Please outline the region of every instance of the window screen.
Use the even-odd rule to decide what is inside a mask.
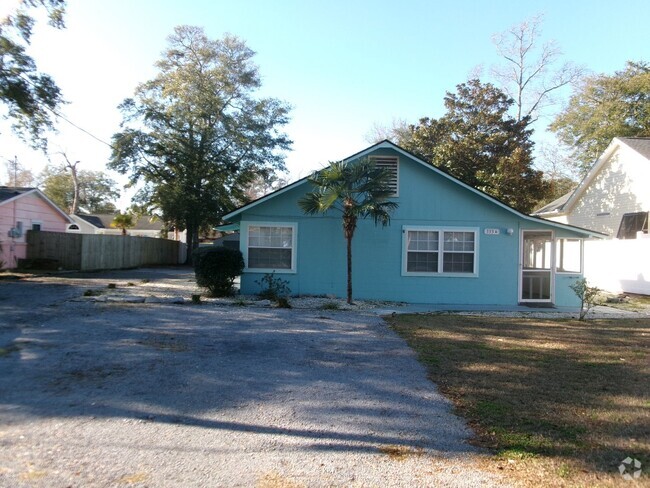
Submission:
[[[638,232],[648,233],[648,212],[638,212],[636,213],[627,213],[623,215],[617,235],[617,239],[636,239]]]

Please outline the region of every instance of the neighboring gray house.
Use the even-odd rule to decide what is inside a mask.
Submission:
[[[637,237],[637,232],[648,234],[648,213],[650,209],[650,190],[648,186],[650,179],[650,138],[634,138],[620,137],[613,140],[576,189],[535,212],[533,215],[562,223],[590,229],[609,235],[610,238],[633,239]]]
[[[85,214],[75,214],[70,216],[75,222],[68,226],[67,232],[90,234],[120,235],[122,233],[121,229],[112,227],[111,224],[115,217],[115,214],[97,214],[93,215]],[[131,236],[136,236],[158,238],[164,237],[161,234],[163,226],[161,220],[154,220],[149,216],[143,216],[138,218],[133,228],[127,229],[127,234]],[[185,232],[178,233],[174,232],[168,232],[166,238],[185,242]]]

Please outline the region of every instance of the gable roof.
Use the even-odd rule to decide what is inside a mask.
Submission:
[[[388,140],[384,140],[348,157],[343,160],[345,162],[364,157],[370,153],[378,149],[392,149],[419,164],[447,179],[452,183],[460,186],[471,192],[512,213],[519,217],[529,221],[542,222],[546,225],[564,229],[569,229],[590,236],[595,236],[605,235],[598,232],[565,224],[561,224],[538,217],[525,214],[511,207],[498,199],[467,184],[443,170],[421,159],[415,155]],[[304,177],[280,189],[268,194],[241,207],[221,217],[224,221],[228,221],[234,217],[286,192],[295,188],[307,182],[310,177]]]
[[[622,145],[626,146],[640,154],[650,162],[650,137],[616,137],[612,141],[588,172],[578,186],[572,191],[533,213],[536,216],[542,216],[563,215],[569,212],[579,199],[584,193],[603,167],[609,160],[615,151]]]
[[[16,200],[27,195],[33,194],[40,198],[58,214],[62,217],[69,223],[73,223],[72,219],[62,210],[43,193],[39,189],[31,187],[14,187],[0,186],[0,206]]]
[[[0,204],[4,203],[7,200],[15,198],[29,192],[36,190],[36,188],[32,187],[16,187],[0,186]]]
[[[89,224],[97,228],[107,229],[112,228],[111,224],[117,214],[81,214],[79,213],[74,216],[82,219]],[[150,216],[140,216],[134,223],[133,230],[151,230],[158,231],[162,230],[162,222],[158,220],[152,222]]]
[[[647,159],[650,160],[650,137],[623,137],[618,139],[622,141],[627,145],[642,155]]]
[[[533,215],[537,215],[546,214],[557,212],[561,210],[575,191],[573,190],[551,202],[539,209],[534,212]]]

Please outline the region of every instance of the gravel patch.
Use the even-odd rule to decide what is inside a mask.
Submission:
[[[266,307],[200,306],[140,303],[72,301],[93,283],[80,279],[44,292],[43,283],[20,282],[0,285],[0,347],[12,345],[0,358],[0,486],[60,487],[75,486],[246,486],[272,487],[400,486],[504,486],[504,480],[478,469],[481,453],[467,443],[472,432],[451,411],[451,405],[427,379],[413,352],[374,314],[334,310],[284,310]],[[105,277],[91,277],[98,289],[106,288]],[[31,303],[30,318],[15,309]],[[21,317],[21,323],[7,322],[7,317]],[[186,296],[175,288],[169,296]],[[119,281],[111,292],[123,289]]]

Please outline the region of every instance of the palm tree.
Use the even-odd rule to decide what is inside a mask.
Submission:
[[[127,235],[127,229],[134,227],[134,219],[132,214],[127,213],[121,214],[123,213],[117,213],[111,223],[111,227],[118,228],[122,230],[122,235],[125,236]]]
[[[385,227],[390,224],[390,213],[399,206],[396,202],[388,200],[393,192],[389,187],[391,173],[385,169],[376,167],[374,163],[366,158],[353,163],[335,162],[328,167],[315,173],[309,178],[309,182],[314,186],[314,191],[308,193],[298,202],[302,210],[307,214],[325,213],[333,209],[340,211],[342,215],[344,235],[347,242],[347,303],[352,304],[352,240],[359,218],[373,217],[376,225],[380,223]]]

